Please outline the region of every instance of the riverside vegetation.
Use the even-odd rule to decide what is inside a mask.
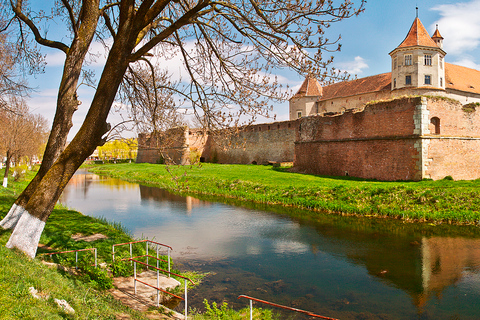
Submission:
[[[112,272],[119,276],[128,276],[132,271],[128,263],[118,262],[110,266],[112,244],[133,241],[132,237],[118,224],[113,224],[101,219],[85,216],[76,211],[57,206],[47,222],[40,241],[43,246],[38,248],[37,259],[31,259],[18,250],[8,250],[5,246],[12,231],[0,229],[0,319],[112,319],[128,317],[132,319],[147,319],[147,315],[122,305],[106,290],[112,287]],[[71,269],[49,267],[42,263],[40,257],[42,253],[57,251],[82,249],[96,246],[98,253],[98,263],[107,263],[108,268],[93,268],[93,255],[86,251],[79,254],[79,272],[71,272],[75,267],[75,258],[73,253],[54,256],[53,261]],[[18,195],[26,186],[29,180],[33,178],[34,172],[28,171],[15,181],[9,182],[8,188],[0,188],[0,218],[4,217]],[[248,312],[246,309],[237,311],[227,308],[225,304],[218,308],[216,304],[205,302],[205,312],[195,311],[193,319],[245,319]],[[99,233],[108,237],[91,243],[73,240],[71,236],[78,233],[86,236]],[[53,299],[66,300],[76,312],[72,315],[57,306]],[[270,310],[255,309],[255,314],[259,315],[259,319],[273,319]],[[198,284],[203,276],[193,272],[182,272],[181,274],[192,279]],[[34,287],[44,299],[35,299],[29,292],[29,287]],[[144,254],[144,246],[134,247],[134,255]],[[154,309],[148,313],[162,313],[162,308]],[[117,257],[123,253],[117,248]],[[175,294],[184,294],[176,289]],[[179,273],[178,269],[173,271]]]
[[[466,181],[453,181],[450,176],[438,181],[427,180],[416,182],[409,181],[389,182],[359,179],[351,177],[332,177],[309,175],[289,172],[287,168],[275,168],[271,166],[249,165],[233,165],[204,163],[192,166],[169,166],[154,164],[133,164],[101,165],[88,166],[88,170],[94,173],[163,188],[172,191],[185,194],[194,194],[236,199],[243,201],[293,207],[307,210],[313,218],[320,211],[332,213],[373,217],[386,217],[415,222],[466,224],[478,224],[480,220],[480,180]]]

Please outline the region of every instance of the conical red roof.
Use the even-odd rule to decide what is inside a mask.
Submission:
[[[307,96],[321,96],[323,95],[323,91],[322,87],[318,81],[313,76],[309,75],[308,75],[302,84],[298,91],[292,98],[295,98]]]
[[[411,27],[409,32],[404,40],[398,47],[399,48],[409,47],[414,46],[418,46],[437,47],[437,45],[432,39],[425,28],[421,22],[419,18],[416,18],[413,23]]]

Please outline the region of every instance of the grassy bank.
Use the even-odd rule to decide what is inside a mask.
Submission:
[[[112,288],[112,270],[117,271],[119,276],[129,276],[132,272],[130,263],[126,262],[111,265],[111,244],[133,241],[132,237],[120,225],[83,215],[77,211],[57,206],[48,220],[40,240],[40,246],[37,253],[37,258],[32,260],[19,251],[4,248],[12,231],[0,229],[0,319],[148,319],[147,315],[124,306],[111,295],[107,289]],[[80,253],[79,258],[79,272],[74,274],[64,269],[48,266],[42,263],[41,254],[56,251],[81,249],[97,247],[99,264],[107,265],[108,269],[91,267],[93,256],[89,253]],[[247,309],[235,311],[223,305],[217,309],[216,304],[209,305],[206,301],[204,310],[190,312],[193,319],[246,319],[249,313]],[[27,172],[25,178],[18,181],[9,181],[8,188],[0,187],[0,220],[4,217],[15,200],[33,176],[35,172]],[[43,258],[74,269],[75,263],[74,253],[56,256],[52,259]],[[84,235],[103,234],[106,238],[92,242],[75,241],[71,235]],[[254,309],[257,319],[270,320],[275,318],[270,310]],[[75,311],[73,315],[56,306],[54,299],[66,300]],[[174,271],[192,279],[198,284],[203,276],[197,273]],[[145,254],[144,244],[133,246],[134,256]],[[128,245],[123,250],[117,247],[116,256],[128,256]],[[42,299],[35,299],[30,292],[30,287],[35,288]],[[162,307],[158,310],[154,308],[147,312],[152,316],[156,313],[162,313]],[[180,289],[175,289],[174,293],[183,295],[183,284]]]
[[[87,272],[75,276],[55,268],[47,267],[37,258],[32,260],[19,251],[5,248],[6,243],[11,234],[11,230],[4,230],[0,229],[0,319],[114,319],[121,315],[128,316],[132,319],[147,319],[145,315],[123,306],[111,296],[108,291],[103,289],[106,273],[96,272],[96,276]],[[85,242],[73,243],[69,236],[74,232],[95,233],[104,233],[111,237],[109,241],[119,241],[131,239],[128,235],[103,222],[82,215],[72,210],[57,208],[53,212],[40,241],[58,250],[82,248],[88,246]],[[3,218],[19,193],[24,189],[29,179],[33,177],[33,173],[29,171],[25,180],[15,182],[9,181],[8,188],[0,188],[0,217]],[[74,308],[76,314],[68,314],[56,305],[54,299],[65,300]],[[34,287],[44,299],[36,299],[29,292],[29,287]],[[106,247],[98,257],[102,261],[106,259]],[[46,251],[40,248],[39,252]]]
[[[91,172],[159,187],[183,193],[225,197],[254,202],[295,207],[314,211],[323,211],[355,215],[399,218],[409,221],[425,221],[439,223],[476,224],[480,219],[480,180],[468,181],[456,181],[450,180],[410,182],[388,182],[370,181],[346,177],[326,177],[291,173],[284,169],[276,169],[270,166],[203,164],[199,166],[170,166],[147,164],[118,164],[116,165],[97,165],[88,167]]]

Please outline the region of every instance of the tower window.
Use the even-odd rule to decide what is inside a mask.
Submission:
[[[299,111],[297,113],[297,118],[301,118],[302,117],[302,113],[303,112]]]
[[[393,63],[393,69],[396,69],[397,67],[397,58],[394,58]]]
[[[411,75],[407,75],[405,78],[405,85],[411,85],[412,83],[411,79]]]
[[[393,87],[396,88],[396,78],[394,78],[394,80]]]
[[[443,57],[441,56],[440,55],[439,60],[440,69],[443,69]]]
[[[432,55],[430,54],[425,54],[424,57],[424,64],[428,66],[431,66],[432,64]]]
[[[412,65],[412,55],[410,54],[408,54],[404,56],[405,60],[405,65],[407,66]]]
[[[440,77],[440,87],[443,87],[443,79],[444,78]]]
[[[429,85],[431,84],[431,76],[429,75],[425,75],[425,80],[424,84]]]

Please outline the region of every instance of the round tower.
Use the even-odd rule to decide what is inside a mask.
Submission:
[[[446,52],[442,49],[443,43],[443,39],[437,29],[433,37],[430,37],[428,33],[418,17],[414,21],[406,37],[402,43],[390,53],[392,61],[392,90],[412,88],[411,89],[423,88],[432,89],[445,89],[445,74],[444,59]]]

